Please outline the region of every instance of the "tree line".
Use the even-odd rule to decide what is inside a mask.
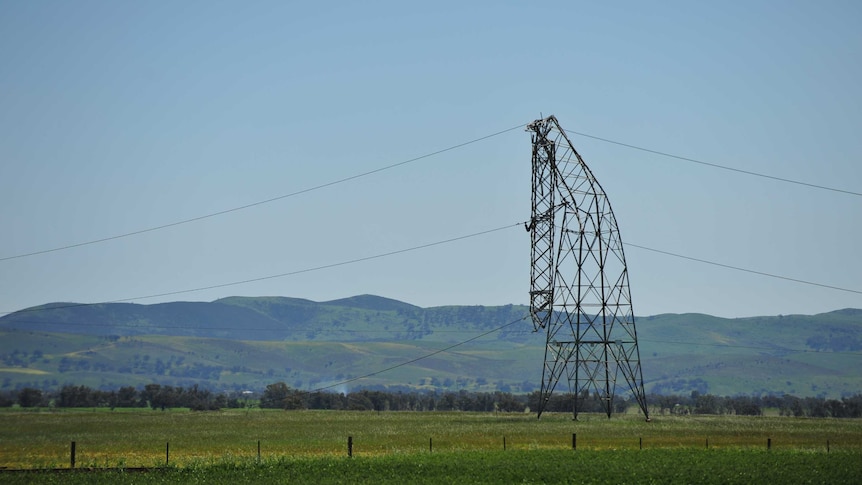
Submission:
[[[500,391],[490,392],[470,392],[466,391],[437,393],[438,392],[395,391],[365,389],[344,393],[321,391],[307,392],[289,388],[284,382],[267,385],[260,398],[259,403],[260,408],[294,409],[348,410],[363,411],[439,411],[524,412],[528,404],[522,396]]]
[[[26,387],[19,390],[0,393],[0,407],[9,407],[16,404],[23,408],[45,407],[56,408],[149,408],[162,410],[179,407],[199,411],[218,410],[224,408],[242,408],[246,403],[241,401],[242,395],[235,393],[216,393],[196,385],[186,388],[155,384],[149,384],[140,388],[129,386],[109,391],[94,389],[87,386],[64,385],[56,391],[44,391],[40,389]]]
[[[662,414],[717,414],[762,415],[764,409],[777,409],[781,416],[831,418],[862,418],[862,394],[857,394],[837,399],[818,397],[797,397],[790,394],[754,396],[717,396],[693,391],[687,396],[661,395],[651,395],[648,400],[652,406],[657,407]]]
[[[150,384],[138,388],[129,386],[107,391],[83,386],[65,385],[55,391],[26,388],[0,393],[0,407],[19,406],[23,408],[149,408],[155,410],[186,408],[196,411],[208,411],[233,408],[263,408],[293,410],[306,409],[372,411],[435,411],[524,412],[538,408],[540,393],[516,394],[501,391],[489,392],[421,392],[413,390],[363,389],[347,392],[316,391],[310,392],[291,388],[282,381],[268,385],[262,392],[214,392],[196,385],[186,388],[168,385]],[[835,399],[786,395],[744,396],[717,396],[693,391],[687,395],[649,395],[647,399],[652,414],[694,415],[762,415],[765,409],[777,410],[781,416],[808,417],[862,418],[862,394]],[[564,393],[553,394],[544,409],[550,412],[572,412],[573,397]],[[579,412],[604,412],[604,402],[600,396],[584,392],[578,399]],[[613,402],[614,412],[620,413],[637,404],[633,400],[618,396]]]

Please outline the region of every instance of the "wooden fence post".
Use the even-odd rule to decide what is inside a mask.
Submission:
[[[351,457],[352,457],[353,449],[353,440],[352,436],[348,436],[348,456]]]
[[[770,450],[771,448],[771,438],[768,438],[767,441],[767,450]]]
[[[260,440],[258,440],[257,443],[257,459],[259,463],[261,460],[261,453]]]
[[[576,433],[573,433],[572,436],[572,449],[576,451],[577,441]]]
[[[75,468],[76,460],[76,443],[75,441],[71,441],[70,452],[70,468],[74,469]]]
[[[506,448],[506,438],[504,435],[503,440],[503,449],[505,452]]]
[[[169,442],[166,442],[166,457],[165,466],[168,466],[169,464]]]
[[[642,444],[642,437],[640,437],[639,440],[639,448],[641,451],[643,447]]]
[[[429,452],[433,452],[433,438],[429,438]]]

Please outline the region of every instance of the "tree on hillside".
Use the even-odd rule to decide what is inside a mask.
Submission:
[[[267,385],[259,403],[261,408],[285,409],[302,409],[305,407],[302,397],[299,392],[292,390],[283,382],[279,382]]]
[[[138,399],[138,392],[134,387],[130,386],[120,387],[115,396],[115,401],[112,402],[112,406],[124,408],[146,406],[146,400],[142,404]]]
[[[762,411],[760,403],[760,399],[753,398],[749,396],[739,396],[731,398],[726,398],[726,400],[732,408],[734,413],[738,415],[746,415],[755,416],[762,415]]]
[[[360,411],[367,410],[374,410],[374,404],[368,396],[368,395],[362,392],[357,392],[347,394],[348,410]]]
[[[18,392],[18,403],[22,408],[36,407],[42,405],[43,395],[41,390],[27,387],[25,387]]]
[[[720,400],[718,397],[710,394],[701,394],[697,391],[691,391],[691,398],[694,403],[694,414],[720,414],[722,410]]]
[[[183,399],[183,389],[180,387],[175,388],[168,385],[162,386],[158,384],[148,384],[140,394],[142,400],[149,403],[150,407],[154,410],[159,409],[163,411],[167,408],[174,407],[180,404]]]
[[[502,412],[524,412],[526,404],[517,400],[512,394],[498,391],[494,393],[497,409]]]
[[[209,390],[198,388],[200,387],[196,384],[184,393],[184,404],[192,410],[196,411],[217,410],[226,403],[224,396],[220,395],[221,399],[217,399]]]
[[[65,385],[61,389],[55,403],[57,407],[71,408],[72,407],[86,407],[95,406],[94,400],[92,398],[93,390],[86,386],[82,386]]]

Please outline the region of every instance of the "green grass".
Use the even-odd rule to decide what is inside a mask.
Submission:
[[[0,468],[68,468],[70,441],[76,441],[76,472],[1,472],[0,481],[5,484],[30,483],[225,483],[661,483],[862,483],[862,420],[804,419],[781,417],[658,417],[650,424],[633,415],[614,417],[584,415],[575,423],[568,414],[545,414],[540,421],[533,414],[296,411],[263,410],[211,412],[129,410],[111,412],[102,409],[49,412],[0,411]],[[148,472],[109,471],[105,468],[152,467]],[[353,458],[347,458],[347,438],[353,439]],[[170,442],[170,462],[165,466],[165,443]],[[572,450],[572,434],[577,433],[577,450]],[[261,444],[260,461],[257,454],[258,439]]]
[[[2,476],[4,483],[60,483],[65,484],[88,483],[198,483],[205,484],[266,483],[342,483],[346,484],[463,483],[580,483],[612,484],[687,483],[712,484],[791,483],[859,483],[862,478],[859,453],[846,452],[825,454],[795,451],[669,449],[650,450],[533,450],[441,452],[406,455],[394,454],[364,457],[285,457],[257,462],[253,460],[223,460],[195,463],[183,468],[166,468],[146,472],[88,471],[73,473],[53,473],[49,472],[6,474]]]

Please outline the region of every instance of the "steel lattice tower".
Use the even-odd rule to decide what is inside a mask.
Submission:
[[[546,331],[546,346],[538,417],[542,414],[559,380],[565,376],[573,402],[573,416],[577,419],[580,399],[591,394],[602,399],[605,412],[611,417],[618,376],[622,374],[645,416],[649,420],[645,396],[626,264],[621,237],[609,200],[593,174],[573,146],[554,116],[534,121],[526,127],[532,137],[532,217],[527,227],[532,239],[530,311],[535,331]]]

